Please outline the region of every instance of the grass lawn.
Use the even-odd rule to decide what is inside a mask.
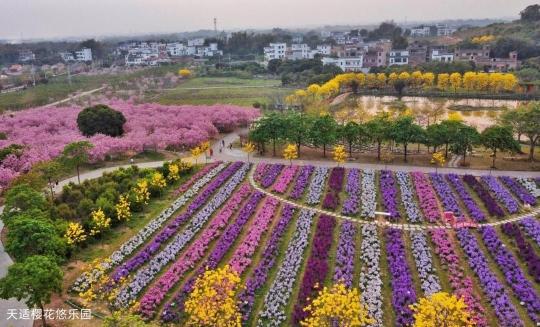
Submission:
[[[194,78],[182,84],[174,89],[168,90],[154,96],[150,95],[148,100],[157,102],[168,105],[178,104],[207,105],[218,104],[216,103],[249,106],[256,102],[269,104],[276,99],[281,99],[290,93],[290,89],[280,87],[282,81],[276,80],[254,79],[201,77],[202,78]]]

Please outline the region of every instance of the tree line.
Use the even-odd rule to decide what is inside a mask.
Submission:
[[[534,160],[534,150],[540,136],[540,103],[532,103],[515,111],[509,111],[502,115],[500,122],[480,132],[474,127],[466,124],[457,116],[452,115],[447,119],[425,127],[417,124],[411,113],[406,111],[395,118],[388,113],[381,113],[364,122],[349,121],[343,124],[338,123],[335,118],[328,114],[316,116],[295,111],[273,112],[267,114],[253,124],[249,133],[250,140],[255,143],[260,153],[265,154],[269,145],[272,149],[272,155],[276,157],[276,147],[280,144],[295,144],[300,158],[302,147],[314,147],[322,149],[324,158],[328,149],[336,144],[342,144],[346,146],[351,157],[356,150],[372,146],[376,148],[377,160],[381,160],[383,145],[392,144],[401,146],[403,150],[403,159],[406,163],[411,145],[424,145],[433,152],[442,151],[447,159],[450,153],[462,156],[465,163],[468,154],[476,147],[482,146],[492,152],[494,168],[498,152],[520,152],[520,145],[514,136],[526,135],[530,148],[529,159]]]

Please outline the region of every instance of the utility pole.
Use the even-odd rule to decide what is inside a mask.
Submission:
[[[68,82],[71,87],[72,84],[71,75],[70,68],[70,64],[68,60],[66,63],[67,68]]]

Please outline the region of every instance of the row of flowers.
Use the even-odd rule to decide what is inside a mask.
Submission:
[[[270,166],[264,163],[260,163],[258,164],[257,165],[254,174],[254,180],[258,182],[261,182],[262,178],[265,176],[266,170],[266,169]]]
[[[275,264],[279,249],[280,241],[295,212],[295,208],[291,205],[285,204],[282,210],[281,217],[270,237],[262,254],[261,259],[256,267],[252,276],[247,280],[245,289],[239,295],[240,308],[244,320],[247,320],[253,308],[255,297],[255,292],[261,288],[266,282],[270,270]]]
[[[533,183],[534,188],[529,184],[529,180],[524,179],[524,185],[528,185],[530,187],[530,191],[516,180],[510,177],[506,176],[502,176],[498,178],[512,191],[512,192],[522,203],[530,205],[535,206],[537,202],[536,197],[532,194],[536,193],[536,187]]]
[[[281,194],[285,193],[289,185],[296,175],[296,174],[298,170],[298,166],[294,165],[292,165],[285,168],[275,184],[274,183],[273,190],[276,192]]]
[[[271,186],[284,168],[284,165],[280,164],[273,164],[275,165],[271,165],[269,168],[268,167],[265,174],[261,181],[261,185],[265,188],[267,188]]]
[[[507,223],[502,226],[502,231],[512,239],[513,239],[519,251],[518,252],[519,257],[525,262],[529,273],[534,279],[536,283],[540,283],[540,257],[536,253],[530,243],[526,241],[523,234],[516,223]]]
[[[417,299],[411,272],[406,259],[406,252],[401,230],[389,228],[385,230],[386,242],[386,250],[392,290],[392,306],[396,314],[394,326],[410,326],[414,322],[413,315],[410,305],[414,304]]]
[[[472,278],[465,273],[464,266],[465,263],[459,257],[453,244],[452,238],[446,230],[437,229],[430,232],[432,242],[434,246],[434,251],[438,256],[443,266],[446,267],[448,279],[456,295],[462,298],[467,305],[473,319],[477,326],[487,326],[487,321],[485,317],[485,310],[480,301],[479,295],[474,291]]]
[[[270,226],[274,217],[274,215],[279,203],[278,199],[272,198],[268,198],[262,208],[257,213],[256,217],[249,230],[247,235],[240,245],[238,246],[229,262],[229,266],[240,276],[244,271],[252,262],[252,257],[259,243],[262,236]]]
[[[476,193],[480,198],[485,205],[490,215],[494,216],[503,217],[504,213],[503,209],[499,206],[495,200],[478,180],[474,176],[470,175],[463,176],[463,181],[469,185]]]
[[[323,285],[329,269],[328,259],[333,237],[333,233],[336,223],[334,216],[321,215],[317,224],[315,234],[312,241],[312,246],[310,255],[307,260],[305,271],[300,286],[297,299],[295,303],[292,315],[294,324],[297,325],[307,317],[307,312],[303,309],[312,301],[309,299],[315,296],[319,285]]]
[[[232,164],[224,170],[215,178],[206,187],[202,192],[198,193],[197,197],[192,201],[183,213],[178,216],[156,235],[152,241],[147,244],[145,248],[140,251],[134,256],[115,270],[111,277],[117,282],[131,273],[147,262],[160,250],[161,246],[177,233],[180,228],[201,208],[205,205],[210,197],[241,167],[243,163],[237,162]],[[244,165],[244,170],[247,168]]]
[[[168,207],[146,225],[135,235],[121,245],[119,249],[112,253],[110,257],[99,264],[100,267],[82,273],[76,280],[72,286],[71,290],[78,293],[88,290],[92,282],[98,280],[103,272],[109,270],[122,262],[125,258],[129,256],[137,249],[171,217],[178,210],[183,206],[217,175],[228,165],[222,163],[210,170],[198,180],[183,194]]]
[[[202,178],[212,170],[221,164],[223,163],[219,161],[218,162],[214,162],[206,165],[200,170],[196,173],[187,181],[182,184],[173,194],[173,196],[178,196],[183,193],[184,193],[195,183]]]
[[[377,231],[376,225],[366,225],[362,226],[361,231],[362,239],[360,255],[360,259],[363,267],[360,276],[359,287],[361,291],[361,301],[367,308],[369,315],[376,321],[372,326],[383,327],[383,311],[382,307],[383,303],[382,286],[383,284],[381,276],[380,264],[381,256],[381,246]]]
[[[393,176],[391,171],[385,170],[380,171],[380,187],[382,202],[386,210],[390,214],[389,218],[394,221],[396,221],[399,219],[400,215],[398,208],[398,203],[397,194],[396,183]]]
[[[540,188],[538,188],[536,182],[531,179],[522,177],[518,177],[517,180],[534,198],[540,197]]]
[[[419,201],[420,206],[424,214],[425,219],[431,223],[437,222],[440,217],[440,213],[437,200],[434,193],[432,188],[425,174],[418,172],[413,172],[411,174],[416,191]]]
[[[345,173],[345,169],[342,167],[333,168],[330,174],[328,184],[328,189],[323,202],[323,208],[328,209],[335,210],[339,205],[339,192],[341,192]]]
[[[300,268],[305,250],[309,242],[309,236],[314,215],[314,211],[303,209],[300,214],[296,224],[296,230],[288,245],[284,259],[269,290],[265,296],[263,308],[258,319],[257,325],[279,326],[286,320],[285,307],[291,294],[298,272]]]
[[[140,301],[140,310],[141,314],[148,318],[153,317],[157,308],[167,293],[180,279],[188,270],[193,268],[196,263],[203,258],[211,242],[220,235],[223,228],[227,225],[228,221],[252,191],[248,184],[243,184],[239,189],[227,202],[219,212],[212,220],[209,225],[195,241],[190,246],[185,252],[183,256],[174,263],[144,295]]]
[[[469,259],[469,265],[479,279],[481,287],[494,312],[502,326],[524,326],[523,322],[520,317],[515,307],[511,301],[508,293],[504,287],[491,270],[483,251],[480,248],[477,239],[471,231],[463,228],[457,231],[458,239],[465,253]]]
[[[396,178],[398,183],[400,187],[402,203],[405,209],[407,216],[407,220],[412,223],[416,223],[421,222],[423,218],[417,203],[409,174],[407,172],[399,171],[396,174]]]
[[[503,204],[510,214],[517,213],[519,209],[519,205],[509,192],[498,182],[496,177],[492,176],[482,176],[481,179],[489,189],[495,196],[498,201]]]
[[[348,197],[344,202],[342,210],[342,214],[347,215],[354,215],[359,212],[360,202],[360,170],[353,168],[349,170],[347,177],[346,190]]]
[[[440,281],[436,271],[433,265],[432,258],[425,232],[421,231],[412,231],[410,234],[412,246],[412,252],[421,283],[421,288],[425,295],[429,295],[441,291]]]
[[[367,169],[362,171],[361,188],[361,216],[367,218],[375,218],[376,202],[375,176],[375,171]]]
[[[325,181],[329,171],[329,169],[325,167],[316,167],[314,173],[312,180],[308,190],[307,201],[308,204],[313,205],[320,203],[321,196],[325,188]]]
[[[356,225],[350,221],[344,221],[341,227],[338,244],[336,252],[335,267],[333,279],[334,283],[343,283],[346,287],[351,288],[352,286],[354,269],[355,253],[356,252],[355,245],[356,247],[355,239],[357,231]]]
[[[187,245],[210,218],[231,195],[245,177],[250,167],[250,164],[240,164],[239,168],[226,185],[219,190],[209,202],[195,215],[182,232],[177,234],[173,239],[164,249],[149,260],[147,265],[136,273],[130,283],[126,286],[121,288],[116,297],[115,306],[120,308],[125,307],[139,294],[141,290],[147,286],[163,268],[170,262],[175,259],[179,252]],[[219,180],[221,176],[215,179],[214,181]],[[236,166],[236,163],[231,166]]]
[[[453,186],[457,194],[463,203],[464,203],[468,213],[476,222],[485,222],[486,218],[484,212],[480,209],[475,201],[467,190],[463,182],[458,175],[454,174],[447,175],[447,179]]]
[[[307,165],[309,166],[303,166],[300,171],[296,180],[296,182],[290,195],[291,199],[296,199],[294,200],[300,199],[303,195],[310,179],[311,175],[315,169],[314,166],[313,166]]]
[[[520,224],[523,229],[524,230],[526,235],[530,237],[533,241],[534,240],[537,245],[540,246],[540,222],[536,219],[533,217],[528,217],[526,218],[521,220]]]
[[[537,313],[540,313],[540,298],[534,289],[530,281],[525,276],[511,252],[501,242],[494,227],[488,226],[480,228],[480,234],[489,253],[503,273],[507,281],[517,298],[524,303],[529,316],[534,323],[540,323],[540,318]]]
[[[264,197],[263,193],[256,191],[250,198],[241,210],[233,223],[228,226],[220,237],[216,242],[216,244],[206,260],[197,270],[193,276],[185,283],[177,295],[167,304],[161,317],[163,321],[167,322],[176,320],[183,311],[184,301],[192,290],[196,280],[200,276],[204,273],[206,269],[215,269],[234,243],[249,220],[256,212],[257,207]]]
[[[457,201],[451,188],[445,180],[443,176],[435,173],[431,173],[430,176],[431,181],[434,188],[435,189],[439,199],[441,200],[444,210],[448,212],[452,212],[456,218],[460,221],[464,219],[463,215]]]

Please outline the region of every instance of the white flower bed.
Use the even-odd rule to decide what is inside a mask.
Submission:
[[[329,169],[325,167],[317,167],[315,169],[313,178],[309,187],[309,191],[307,199],[308,204],[312,205],[320,203],[320,199],[324,190],[325,186],[325,181],[329,171]]]
[[[209,202],[197,213],[183,231],[179,234],[160,252],[153,257],[146,266],[138,271],[135,275],[132,281],[128,285],[121,289],[116,298],[115,305],[118,307],[126,307],[130,301],[134,299],[140,291],[150,283],[161,270],[165,266],[171,261],[175,259],[178,254],[191,240],[210,218],[219,207],[226,201],[236,188],[244,179],[249,169],[250,165],[246,163],[241,167],[221,189],[219,189]]]
[[[360,280],[359,287],[361,291],[361,300],[368,310],[369,316],[375,319],[375,323],[369,326],[383,326],[383,312],[382,308],[383,302],[381,273],[379,264],[381,253],[381,245],[377,233],[377,227],[373,225],[364,225],[361,230],[362,234],[362,239],[360,255],[363,269],[360,275]]]
[[[305,209],[300,212],[296,225],[296,230],[288,245],[283,263],[280,267],[274,280],[264,300],[264,307],[257,322],[257,326],[281,326],[286,319],[284,308],[287,303],[290,296],[300,267],[302,262],[305,249],[309,242],[309,236],[313,220],[314,212],[310,210]]]
[[[520,177],[519,178],[518,176],[517,181],[532,195],[536,197],[540,197],[540,189],[539,189],[534,181],[528,178]]]
[[[218,166],[209,172],[195,183],[184,193],[167,208],[159,214],[156,218],[152,220],[134,236],[120,246],[120,248],[111,254],[109,258],[100,263],[103,270],[106,271],[121,263],[124,259],[130,255],[167,221],[173,214],[183,206],[220,172],[228,165],[223,163]],[[77,292],[84,292],[90,287],[90,283],[98,279],[101,275],[102,271],[98,269],[94,269],[80,275],[74,283],[70,290]]]
[[[407,172],[399,171],[396,174],[397,180],[400,187],[401,195],[402,202],[406,210],[407,214],[407,220],[412,223],[419,222],[423,220],[421,212],[418,206],[410,176]]]
[[[375,218],[376,202],[375,176],[375,171],[368,169],[362,171],[361,188],[361,216],[367,218]]]
[[[410,233],[412,244],[412,252],[421,282],[421,287],[425,295],[428,296],[434,293],[441,291],[440,281],[436,271],[433,266],[432,257],[426,237],[425,232],[421,231],[411,231]]]

